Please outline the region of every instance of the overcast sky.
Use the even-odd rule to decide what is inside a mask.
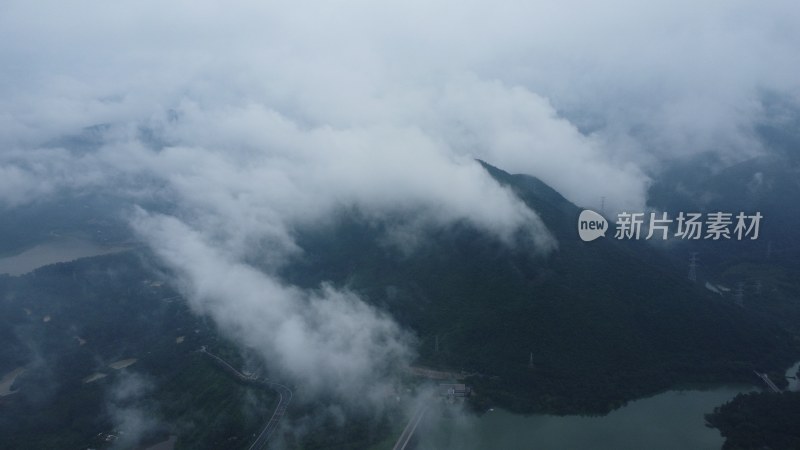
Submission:
[[[100,123],[144,123],[163,121],[166,109],[187,114],[175,142],[228,154],[251,146],[271,158],[296,153],[297,140],[337,140],[326,145],[316,141],[298,166],[323,165],[353,157],[360,162],[339,164],[358,173],[345,188],[357,191],[381,178],[357,180],[382,170],[403,171],[410,165],[427,165],[429,158],[462,170],[476,156],[507,170],[535,174],[579,204],[594,205],[600,192],[620,206],[640,206],[644,200],[644,189],[659,160],[710,150],[739,158],[760,151],[751,126],[762,118],[761,94],[772,91],[795,99],[798,95],[800,6],[794,1],[655,1],[612,0],[604,2],[552,1],[484,2],[480,1],[326,2],[113,2],[4,2],[0,7],[0,95],[0,122],[3,151],[34,148],[54,137]],[[4,164],[3,199],[13,201],[25,184],[10,185],[13,175]],[[295,137],[277,136],[264,119],[295,130]],[[428,175],[414,168],[396,176],[411,177],[409,187]],[[340,149],[326,149],[345,139]]]
[[[372,378],[413,354],[413,339],[382,314],[351,293],[329,286],[307,293],[245,263],[255,250],[278,266],[286,255],[300,252],[292,238],[293,227],[325,220],[339,208],[354,206],[379,218],[400,212],[410,217],[393,236],[401,246],[412,245],[418,228],[464,221],[507,243],[523,232],[541,252],[556,251],[558,245],[533,211],[492,180],[473,159],[479,158],[510,172],[536,175],[579,205],[596,206],[601,195],[614,208],[643,208],[647,185],[664,162],[710,151],[730,162],[765,152],[753,131],[764,118],[763,94],[776,94],[794,105],[800,97],[800,4],[795,1],[506,1],[333,1],[329,2],[87,1],[2,1],[0,12],[0,205],[9,208],[70,188],[142,193],[142,180],[162,186],[180,207],[173,217],[136,209],[137,197],[131,196],[131,221],[137,231],[179,275],[181,284],[195,309],[214,317],[241,340],[257,346],[285,372],[314,387],[321,373],[337,374],[344,396],[354,387],[346,381]],[[98,150],[70,152],[52,143],[96,124],[111,124]],[[141,127],[150,130],[162,146],[141,140]]]

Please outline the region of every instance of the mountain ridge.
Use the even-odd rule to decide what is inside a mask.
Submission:
[[[544,256],[526,247],[511,247],[461,222],[444,229],[428,230],[422,245],[404,257],[381,243],[380,236],[390,224],[367,220],[354,211],[341,215],[334,224],[299,231],[298,243],[305,251],[303,257],[281,273],[290,282],[309,288],[326,281],[352,289],[371,302],[389,311],[402,324],[419,336],[419,362],[430,366],[454,368],[487,375],[470,380],[482,394],[477,403],[496,404],[521,412],[605,413],[633,399],[686,383],[753,382],[751,370],[778,371],[797,354],[796,342],[784,330],[719,298],[699,284],[689,283],[683,270],[646,242],[602,239],[586,244],[577,238],[577,216],[580,209],[541,181],[526,175],[513,175],[480,161],[489,174],[537,212],[559,242],[559,250]],[[534,368],[527,367],[532,352]]]

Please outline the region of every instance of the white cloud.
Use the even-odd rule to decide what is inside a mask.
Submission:
[[[322,367],[343,381],[367,379],[409,354],[407,339],[389,319],[348,293],[329,288],[306,293],[244,263],[266,248],[269,269],[300,250],[292,238],[295,227],[324,221],[342,207],[355,207],[373,217],[411,216],[386,239],[413,244],[416,228],[464,221],[507,243],[524,233],[544,252],[557,246],[535,213],[491,179],[473,159],[478,157],[509,171],[536,175],[578,204],[595,206],[602,195],[610,208],[642,208],[649,179],[663,161],[710,150],[732,161],[763,150],[753,132],[763,113],[762,94],[766,92],[797,100],[800,65],[797,1],[714,1],[710,2],[610,0],[604,3],[555,0],[496,2],[477,1],[299,2],[120,1],[30,2],[7,0],[0,7],[0,205],[13,206],[66,190],[111,190],[135,201],[152,186],[177,206],[174,217],[143,214],[135,221],[142,237],[180,274],[193,304],[311,386],[319,383],[309,371]],[[111,124],[99,149],[76,152],[58,148],[63,137],[100,123]],[[139,127],[152,129],[163,148],[139,140]],[[392,350],[390,359],[377,356],[381,345]],[[368,324],[360,329],[351,318]]]
[[[391,318],[360,300],[355,294],[326,286],[315,292],[306,292],[284,284],[270,276],[243,263],[234,256],[209,244],[206,238],[175,218],[149,215],[141,212],[135,222],[136,228],[166,262],[176,269],[185,295],[196,312],[214,317],[220,326],[240,342],[260,352],[271,369],[297,383],[305,393],[332,395],[344,400],[358,399],[363,405],[380,405],[391,387],[387,382],[401,366],[409,362],[411,337],[401,330]]]
[[[112,448],[131,448],[136,446],[150,433],[156,429],[159,424],[154,412],[153,405],[146,401],[146,397],[153,389],[152,383],[146,378],[136,373],[122,372],[115,380],[108,393],[108,402],[106,407],[114,426],[113,432],[117,433]]]

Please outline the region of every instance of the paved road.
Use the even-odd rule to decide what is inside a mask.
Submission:
[[[269,439],[277,427],[286,410],[292,398],[292,391],[287,387],[277,383],[264,381],[260,383],[277,391],[279,396],[279,402],[272,416],[269,421],[264,427],[256,439],[250,447],[250,450],[261,450],[266,448]]]
[[[420,404],[412,416],[407,425],[401,434],[392,450],[404,450],[408,445],[417,427],[431,405],[427,400],[423,400]]]
[[[204,346],[200,350],[200,351],[213,359],[225,369],[241,381],[244,382],[249,382],[251,383],[257,381],[257,377],[250,375],[245,375],[218,356],[211,353],[206,350]]]
[[[768,376],[767,374],[754,371],[757,376],[762,379],[767,386],[774,392],[781,392],[781,391]]]
[[[262,450],[267,448],[268,440],[276,429],[288,406],[291,401],[293,393],[291,389],[284,385],[277,383],[260,379],[254,375],[245,375],[220,357],[209,352],[203,347],[199,350],[210,357],[242,382],[248,383],[275,390],[279,396],[279,401],[270,419],[264,426],[254,442],[249,448],[251,450]]]

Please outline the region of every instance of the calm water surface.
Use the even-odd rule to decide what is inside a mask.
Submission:
[[[7,274],[15,276],[22,275],[44,266],[51,264],[70,261],[81,258],[95,256],[127,250],[127,247],[112,247],[99,245],[85,240],[75,239],[62,239],[37,245],[18,254],[0,258],[0,274]]]
[[[705,426],[704,415],[732,398],[738,393],[752,391],[755,387],[745,386],[728,386],[705,390],[669,391],[652,397],[631,402],[626,406],[602,417],[558,416],[544,415],[521,416],[497,409],[478,417],[442,418],[441,414],[426,418],[426,423],[420,431],[420,450],[459,450],[481,449],[514,450],[518,449],[561,450],[573,449],[626,450],[720,449],[724,440],[717,430]]]

